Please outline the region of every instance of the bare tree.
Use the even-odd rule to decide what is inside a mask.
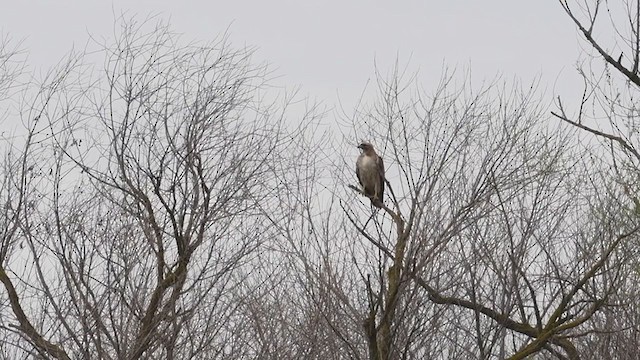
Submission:
[[[630,101],[624,107],[615,102],[627,96],[614,88],[611,74],[605,67],[602,77],[584,79],[588,87],[577,119],[571,119],[561,104],[553,114],[565,121],[558,126],[536,93],[536,86],[507,85],[497,81],[478,88],[447,74],[428,96],[413,77],[406,82],[398,68],[388,77],[378,76],[377,100],[360,106],[345,122],[348,141],[325,152],[314,144],[300,144],[301,161],[306,164],[304,174],[276,170],[285,181],[287,191],[279,191],[277,211],[269,216],[283,242],[278,246],[287,263],[281,275],[291,287],[286,294],[270,299],[262,294],[250,304],[255,313],[271,314],[252,318],[248,330],[270,335],[261,339],[275,339],[281,334],[297,334],[278,348],[267,348],[273,340],[260,340],[266,358],[342,358],[367,359],[426,358],[548,358],[573,359],[610,356],[616,350],[615,358],[634,357],[625,349],[636,348],[636,306],[638,210],[640,206],[633,185],[637,178],[633,126],[634,107]],[[385,160],[389,192],[382,210],[372,209],[354,184],[353,166],[355,145],[360,139],[372,141]],[[608,106],[594,112],[609,117],[624,109],[626,115],[609,122],[610,132],[587,123],[588,103]],[[612,142],[613,155],[583,146],[581,129]],[[296,310],[274,320],[282,307]]]
[[[638,108],[635,100],[640,86],[639,70],[640,62],[640,1],[606,2],[598,1],[573,2],[562,0],[560,5],[581,36],[585,39],[589,50],[585,51],[584,60],[578,63],[577,69],[584,82],[584,90],[580,97],[575,111],[570,110],[566,104],[574,99],[557,99],[557,110],[552,112],[554,116],[590,135],[592,139],[603,145],[600,149],[608,149],[609,156],[603,156],[602,151],[595,150],[609,165],[610,188],[622,188],[617,193],[621,203],[610,211],[628,213],[637,218],[640,205],[636,186],[640,167],[640,155],[638,151]],[[593,331],[584,339],[585,357],[616,358],[636,358],[629,349],[638,349],[638,324],[637,313],[640,305],[637,300],[638,266],[637,259],[638,243],[635,237],[621,242],[618,246],[628,257],[626,265],[618,275],[621,280],[618,287],[612,291],[609,302],[614,306],[592,318]]]
[[[637,259],[640,203],[633,185],[638,177],[633,74],[638,72],[637,56],[608,57],[593,29],[604,2],[583,8],[586,21],[565,0],[560,3],[605,63],[601,76],[582,66],[586,90],[575,117],[560,103],[551,116],[534,83],[529,86],[497,80],[474,87],[468,75],[445,74],[431,93],[424,90],[416,75],[407,77],[398,67],[388,76],[378,75],[373,101],[364,101],[330,131],[319,120],[323,111],[311,105],[295,120],[287,123],[284,110],[290,98],[273,98],[268,91],[268,69],[251,61],[252,49],[233,48],[224,36],[211,44],[186,44],[162,22],[117,21],[114,40],[101,43],[98,50],[69,56],[40,81],[17,82],[22,62],[0,62],[0,92],[7,98],[23,87],[17,109],[6,107],[6,115],[22,119],[27,135],[5,148],[0,191],[0,283],[1,358],[88,358],[387,359],[546,358],[633,357],[624,351],[638,346]],[[370,140],[385,160],[387,196],[378,210],[357,187],[353,170],[358,141]],[[627,4],[632,37],[625,37],[632,54],[638,54],[637,8]],[[581,142],[585,131],[604,141],[605,147],[586,147]],[[626,77],[616,83],[611,67]],[[90,66],[94,58],[101,58],[102,66]],[[342,143],[335,131],[344,130]],[[609,122],[597,123],[602,114]]]
[[[65,78],[72,73],[77,61],[72,55],[59,66],[48,74],[40,83],[24,80],[21,75],[25,68],[24,60],[19,57],[20,52],[9,48],[9,43],[5,41],[2,46],[1,65],[2,97],[20,98],[20,101],[15,101],[22,110],[18,116],[24,125],[26,133],[17,132],[11,135],[7,131],[3,132],[4,157],[2,171],[2,184],[0,191],[2,199],[0,265],[0,281],[5,289],[0,316],[4,319],[0,325],[3,332],[3,340],[8,346],[3,347],[2,357],[17,358],[22,355],[61,358],[70,358],[59,345],[44,317],[33,317],[32,310],[39,308],[40,302],[46,302],[45,288],[28,286],[18,274],[30,273],[31,277],[45,279],[44,271],[34,271],[25,269],[25,265],[30,261],[40,262],[41,258],[29,258],[32,249],[42,244],[34,244],[24,237],[25,229],[31,226],[32,216],[43,198],[41,162],[46,158],[42,139],[50,136],[42,118],[58,91],[63,85]],[[8,106],[3,109],[3,116],[10,118],[16,115],[12,106]],[[6,317],[7,311],[11,312],[13,318]]]
[[[103,44],[104,65],[100,71],[78,62],[69,61],[40,87],[49,92],[36,94],[30,109],[41,110],[36,116],[39,134],[31,130],[26,146],[42,146],[37,158],[27,147],[15,161],[6,161],[4,232],[1,279],[12,309],[2,308],[3,317],[17,322],[11,343],[17,354],[38,353],[47,358],[145,358],[236,358],[257,356],[255,350],[244,345],[238,313],[242,306],[242,297],[259,278],[253,274],[261,259],[262,245],[269,239],[270,223],[259,220],[262,213],[255,208],[255,203],[270,204],[273,194],[269,163],[277,163],[281,146],[293,140],[285,135],[282,112],[263,98],[262,89],[269,75],[265,67],[251,63],[251,49],[233,49],[225,36],[212,44],[184,44],[165,24],[149,22],[118,21],[114,42]],[[24,249],[15,250],[15,245],[25,243]]]
[[[631,213],[617,210],[624,206],[620,187],[604,174],[601,161],[581,152],[574,129],[552,125],[534,85],[528,87],[494,82],[478,89],[465,81],[456,85],[456,76],[446,75],[432,95],[425,95],[413,78],[405,82],[398,70],[388,78],[378,76],[378,98],[372,104],[362,104],[349,124],[347,145],[331,152],[350,155],[331,157],[335,182],[325,187],[332,200],[323,203],[303,195],[289,201],[304,211],[283,217],[289,225],[280,227],[300,289],[298,297],[309,300],[298,304],[308,317],[318,319],[313,334],[332,346],[331,356],[314,354],[311,358],[397,359],[404,358],[524,358],[536,354],[541,357],[580,358],[581,345],[596,329],[595,320],[616,309],[610,298],[624,282],[630,256],[624,245],[635,239],[638,223]],[[389,193],[381,210],[373,209],[360,191],[352,191],[355,147],[359,139],[371,140],[385,160]],[[290,221],[306,231],[290,232]]]

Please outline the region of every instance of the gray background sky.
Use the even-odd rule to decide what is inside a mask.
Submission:
[[[435,88],[444,64],[450,67],[470,68],[475,82],[501,75],[506,79],[517,78],[526,83],[538,76],[542,77],[542,87],[550,98],[555,93],[576,98],[581,89],[574,67],[584,45],[570,22],[556,1],[493,0],[401,1],[299,1],[294,0],[248,1],[144,1],[19,1],[5,2],[0,13],[0,22],[3,34],[24,41],[22,47],[30,51],[30,63],[35,66],[46,66],[56,63],[74,44],[78,47],[84,46],[89,33],[99,37],[112,37],[114,16],[123,12],[143,18],[152,13],[168,19],[174,31],[184,34],[185,39],[207,41],[230,29],[232,43],[237,46],[250,45],[258,47],[257,59],[270,62],[281,77],[277,80],[281,85],[302,87],[302,93],[323,101],[329,106],[336,104],[338,95],[348,105],[353,104],[367,83],[374,75],[374,62],[383,74],[390,70],[396,58],[413,70],[419,70],[421,83],[427,91]]]

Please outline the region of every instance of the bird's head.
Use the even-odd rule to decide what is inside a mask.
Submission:
[[[367,142],[363,142],[359,144],[358,147],[360,149],[364,152],[368,152],[373,151],[373,146],[371,143]]]

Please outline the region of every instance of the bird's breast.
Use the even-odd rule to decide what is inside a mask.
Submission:
[[[375,161],[372,157],[366,156],[364,156],[359,159],[358,159],[360,164],[359,165],[362,169],[371,170],[375,170],[377,166]]]
[[[364,156],[358,159],[358,166],[360,170],[360,176],[363,178],[364,182],[369,183],[375,180],[378,174],[377,165],[375,160],[371,157],[367,156]]]

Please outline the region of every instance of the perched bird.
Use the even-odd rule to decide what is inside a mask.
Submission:
[[[381,208],[383,203],[384,197],[385,175],[384,164],[382,158],[378,156],[371,143],[363,142],[357,147],[361,149],[361,153],[358,157],[356,163],[356,174],[366,196],[370,198],[372,203],[376,207]]]

